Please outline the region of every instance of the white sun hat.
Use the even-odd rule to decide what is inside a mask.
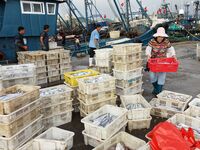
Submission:
[[[163,27],[159,27],[157,30],[157,33],[154,34],[153,37],[170,37],[165,33],[165,29]]]

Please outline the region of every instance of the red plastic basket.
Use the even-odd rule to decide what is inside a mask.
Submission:
[[[148,64],[148,66],[151,72],[177,72],[179,64],[179,62],[174,58],[155,58],[153,59],[149,59]]]

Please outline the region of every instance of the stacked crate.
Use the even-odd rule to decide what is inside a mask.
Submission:
[[[150,125],[152,118],[150,114],[151,108],[152,108],[150,104],[146,101],[142,95],[138,94],[136,95],[127,95],[121,96],[122,107],[127,109],[128,111],[128,116],[127,114],[128,122],[128,130],[131,131],[137,129],[144,129],[144,128],[148,129],[150,126]]]
[[[184,114],[188,115],[195,118],[200,119],[200,98],[196,98],[192,100],[189,104],[189,108],[188,109],[184,111]]]
[[[0,89],[3,88],[5,88],[18,84],[35,85],[36,83],[36,69],[34,64],[23,64],[21,65],[14,65],[0,66]]]
[[[59,52],[57,51],[48,51],[50,52],[46,52],[46,62],[47,68],[48,82],[50,83],[58,81],[60,81],[60,73],[59,58]]]
[[[73,107],[75,112],[79,112],[79,108],[80,104],[78,100],[78,81],[76,80],[83,78],[91,76],[95,76],[99,74],[99,72],[89,69],[85,69],[87,70],[81,70],[70,72],[65,72],[64,74],[65,84],[69,86],[69,87],[73,89],[72,98],[73,96]]]
[[[85,130],[81,133],[84,135],[84,139],[85,145],[90,145],[94,147],[95,147],[101,144],[112,137],[116,134],[121,131],[125,131],[125,128],[127,124],[127,111],[126,109],[110,105],[105,105],[99,109],[82,119],[81,121],[84,125]],[[111,116],[108,118],[112,118],[111,120],[109,119],[106,121],[106,125],[102,126],[101,124],[97,124],[96,120],[95,122],[93,121],[100,118],[104,115],[106,115]],[[103,122],[101,121],[105,122],[105,119],[101,119],[98,121]]]
[[[39,100],[40,95],[39,91],[40,87],[36,86],[18,85],[16,85],[11,87],[4,89],[0,92],[0,149],[5,150],[13,150],[19,147],[25,143],[29,140],[34,136],[42,131],[42,117],[39,110],[40,104],[40,98]]]
[[[114,76],[117,80],[116,79],[117,94],[120,95],[131,95],[140,93],[143,91],[142,88],[142,83],[143,85],[142,78],[142,60],[141,56],[142,50],[142,44],[137,43],[135,44],[126,44],[114,45],[113,48],[113,57],[114,67],[113,72]]]
[[[31,52],[31,51],[29,52],[18,52],[18,63],[21,64],[32,63],[36,65],[36,84],[39,85],[45,84],[49,81],[47,81],[47,76],[46,59],[46,55],[44,51],[35,51]]]
[[[40,90],[41,104],[41,112],[43,115],[43,122],[45,129],[47,129],[51,127],[58,126],[66,123],[71,122],[72,116],[72,110],[73,112],[72,103],[72,89],[65,85],[60,85],[56,86],[42,89]]]
[[[116,105],[116,101],[115,90],[116,89],[115,84],[115,78],[111,76],[106,74],[101,74],[103,75],[100,75],[92,77],[88,77],[80,79],[78,81],[79,88],[78,89],[78,99],[80,103],[80,114],[83,118],[84,117],[98,109],[103,106],[107,104],[114,105]]]
[[[105,49],[101,49],[95,50],[95,54],[96,52],[95,57],[96,67],[97,71],[101,72],[99,73],[104,73],[111,74],[112,72],[113,63],[112,62],[112,56],[113,50],[112,48],[109,48]]]
[[[191,99],[192,99],[192,96],[188,95],[165,90],[156,96],[159,98],[155,98],[150,101],[150,105],[152,106],[151,115],[152,115],[164,118],[169,118],[179,113],[183,113]]]
[[[59,63],[60,67],[60,70],[61,80],[64,80],[64,73],[69,72],[72,70],[71,62],[70,51],[65,50],[61,50],[61,52],[59,52],[59,59],[60,65]]]

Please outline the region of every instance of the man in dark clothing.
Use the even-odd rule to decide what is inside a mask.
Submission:
[[[40,36],[40,42],[42,50],[49,51],[49,34],[48,36],[49,29],[49,25],[44,25],[44,29]]]
[[[26,45],[27,43],[26,39],[24,37],[25,32],[25,28],[21,26],[19,27],[18,28],[18,35],[16,35],[15,40],[15,42],[16,52],[21,51],[27,51],[28,50],[28,46]]]

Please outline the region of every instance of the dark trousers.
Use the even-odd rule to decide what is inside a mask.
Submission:
[[[93,58],[95,54],[95,51],[93,51],[97,49],[95,48],[90,48],[89,52],[90,58]]]

